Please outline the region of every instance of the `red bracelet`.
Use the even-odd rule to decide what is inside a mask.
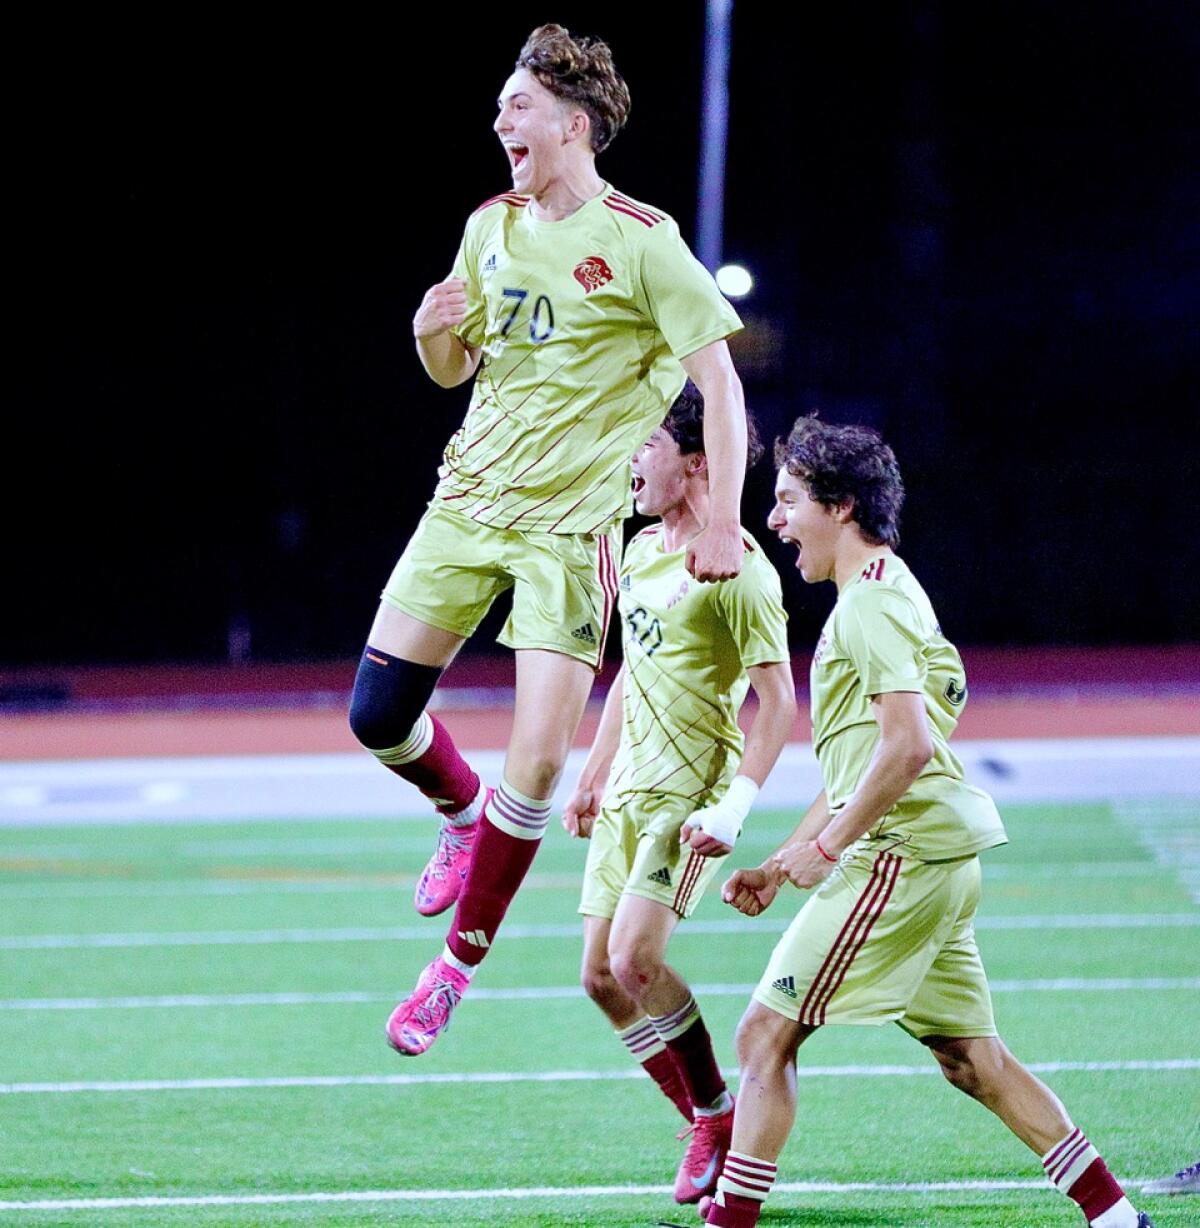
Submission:
[[[819,853],[829,862],[836,864],[838,860],[838,858],[829,855],[822,845],[818,836],[814,842]]]

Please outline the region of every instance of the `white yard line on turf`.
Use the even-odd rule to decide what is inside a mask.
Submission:
[[[614,1081],[646,1078],[644,1072],[636,1066],[604,1071],[496,1072],[457,1072],[387,1075],[237,1077],[164,1080],[41,1082],[0,1084],[0,1095],[52,1095],[86,1093],[115,1093],[120,1094],[194,1091],[375,1086],[420,1086],[440,1084],[497,1084]],[[1064,1061],[1027,1064],[1027,1069],[1038,1073],[1095,1072],[1170,1072],[1200,1070],[1200,1058],[1093,1061]],[[799,1078],[918,1077],[941,1075],[938,1068],[931,1063],[918,1066],[890,1065],[797,1066]],[[728,1077],[736,1077],[739,1071],[735,1068],[722,1071]]]
[[[672,1191],[671,1185],[623,1185],[512,1187],[481,1189],[366,1190],[230,1195],[158,1196],[113,1198],[18,1200],[0,1200],[0,1211],[60,1211],[254,1206],[286,1204],[424,1202],[548,1199],[567,1200],[587,1198],[665,1196]],[[773,1194],[831,1194],[870,1193],[887,1194],[1028,1191],[1050,1195],[1056,1191],[1043,1179],[1000,1180],[998,1179],[925,1182],[776,1182]],[[1131,1189],[1145,1184],[1153,1178],[1122,1178],[1121,1183]]]
[[[396,993],[351,990],[323,992],[257,992],[234,994],[192,994],[66,998],[0,999],[0,1011],[60,1011],[216,1007],[373,1004],[395,1002]],[[1200,977],[1153,977],[1149,978],[1065,978],[991,981],[992,993],[1067,992],[1147,992],[1200,990]],[[472,1002],[568,999],[584,999],[582,987],[570,985],[541,987],[477,988],[470,993]],[[748,997],[755,987],[754,983],[734,984],[694,984],[693,991],[702,997],[732,996]]]
[[[388,927],[300,928],[294,929],[22,935],[0,938],[0,950],[161,947],[415,941],[437,941],[445,934],[442,925]],[[1172,913],[1015,915],[977,917],[976,930],[1125,929],[1200,927],[1200,912],[1176,912]],[[755,933],[773,934],[784,930],[792,917],[783,915],[765,920],[738,919],[689,921],[678,932],[678,937]],[[517,925],[505,926],[504,940],[580,938],[582,928],[577,924]]]
[[[397,873],[394,881],[380,881],[380,875],[294,881],[281,881],[268,878],[248,881],[181,879],[148,881],[127,879],[99,882],[44,881],[0,884],[0,899],[68,900],[73,899],[202,896],[290,895],[358,893],[395,893],[400,885],[416,876]],[[1160,877],[1163,870],[1150,859],[1085,863],[1061,862],[984,864],[985,881],[1056,881],[1069,878],[1126,880],[1131,877]],[[543,874],[535,871],[523,882],[523,890],[534,888],[578,888],[580,873]],[[773,838],[762,843],[779,843]]]

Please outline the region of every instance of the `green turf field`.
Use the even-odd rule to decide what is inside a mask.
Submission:
[[[411,883],[432,841],[433,822],[250,823],[0,830],[0,1223],[83,1225],[428,1224],[524,1225],[698,1223],[693,1211],[675,1208],[667,1189],[681,1151],[673,1109],[636,1070],[595,1009],[574,990],[579,949],[575,903],[584,849],[553,830],[493,952],[445,1038],[423,1059],[400,1059],[383,1042],[386,1014],[439,947],[444,926],[411,911]],[[1120,1177],[1149,1179],[1200,1156],[1200,909],[1172,870],[1158,867],[1135,822],[1102,806],[1009,807],[1010,847],[986,855],[979,941],[995,985],[998,1021],[1011,1047],[1051,1083]],[[1071,1225],[1083,1222],[1072,1205],[1042,1184],[1039,1164],[985,1111],[945,1086],[922,1049],[896,1029],[828,1029],[801,1051],[800,1118],[780,1165],[780,1182],[831,1186],[777,1191],[763,1219],[764,1225]],[[674,962],[696,987],[724,1064],[733,1065],[732,1029],[797,893],[751,924],[710,898],[674,941]],[[784,814],[761,813],[734,860],[755,861],[785,832]],[[227,1197],[227,1203],[37,1209],[12,1203]],[[1139,1200],[1161,1226],[1200,1223],[1200,1199]],[[1173,804],[1179,830],[1195,847],[1200,811]],[[316,1194],[328,1199],[249,1203],[248,1198]]]

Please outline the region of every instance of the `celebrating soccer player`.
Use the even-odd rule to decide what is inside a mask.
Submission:
[[[621,573],[619,602],[625,661],[607,699],[598,734],[562,820],[568,832],[591,839],[581,903],[585,936],[582,978],[586,990],[616,1028],[619,1037],[695,1129],[674,1183],[677,1202],[693,1203],[714,1190],[733,1126],[733,1103],[716,1062],[707,1030],[688,985],[664,960],[667,943],[679,920],[690,916],[724,856],[730,853],[748,811],[792,729],[796,710],[779,576],[751,537],[744,533],[745,562],[738,578],[717,586],[696,584],[684,564],[687,544],[707,522],[710,506],[708,467],[703,437],[704,400],[690,383],[632,462],[637,511],[661,520],[632,539]],[[760,702],[747,739],[741,733],[736,716],[751,684]],[[761,451],[750,426],[750,463]]]
[[[811,676],[813,742],[826,786],[791,837],[760,867],[736,871],[722,889],[725,900],[752,917],[769,906],[785,882],[814,891],[778,943],[739,1027],[737,1042],[742,1077],[731,1146],[705,1222],[735,1228],[756,1225],[795,1115],[795,1059],[799,1046],[822,1025],[896,1022],[932,1051],[948,1081],[992,1110],[1037,1155],[1054,1185],[1078,1204],[1093,1228],[1148,1228],[1149,1216],[1136,1212],[1098,1154],[1055,1095],[1014,1058],[996,1033],[987,981],[975,942],[973,921],[980,890],[978,853],[1007,840],[991,797],[968,785],[948,743],[968,693],[960,656],[942,633],[927,596],[894,549],[904,491],[894,455],[873,430],[802,418],[776,450],[776,500],[768,524],[798,555],[796,564],[806,582],[833,581],[839,594],[814,653]]]
[[[349,721],[357,737],[381,762],[429,796],[444,818],[437,847],[416,888],[417,911],[433,916],[458,903],[445,947],[387,1022],[387,1039],[402,1054],[421,1054],[437,1039],[484,956],[533,858],[549,818],[550,800],[601,659],[620,558],[620,523],[630,510],[630,462],[690,375],[708,400],[705,436],[711,487],[709,517],[687,548],[688,571],[697,582],[736,577],[744,555],[738,513],[746,447],[743,396],[724,341],[741,323],[666,215],[619,192],[597,175],[595,158],[623,127],[630,99],[606,45],[548,25],[533,31],[502,91],[494,128],[511,163],[512,189],[484,203],[470,218],[451,275],[427,292],[413,322],[418,354],[431,379],[448,388],[476,377],[469,412],[447,446],[433,499],[388,582],[356,678]],[[494,791],[483,788],[443,724],[425,709],[440,675],[498,595],[511,588],[514,607],[499,639],[517,652],[514,723],[502,778]]]

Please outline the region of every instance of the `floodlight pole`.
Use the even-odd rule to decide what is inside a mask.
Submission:
[[[700,169],[696,250],[699,261],[714,273],[722,261],[725,163],[728,114],[732,0],[706,0],[706,8]]]

